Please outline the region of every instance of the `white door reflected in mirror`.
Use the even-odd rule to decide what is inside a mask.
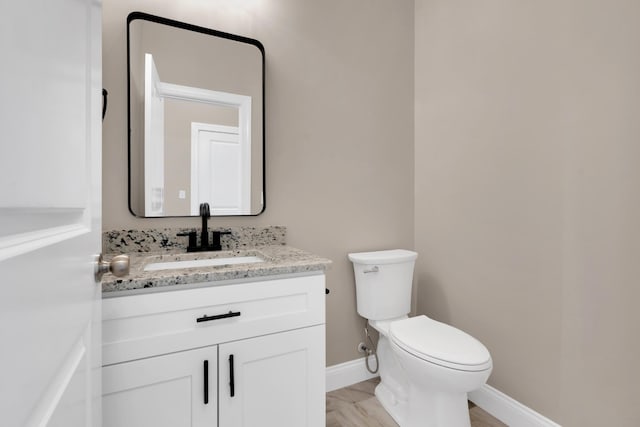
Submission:
[[[250,213],[251,187],[251,141],[241,137],[238,127],[225,126],[201,123],[192,123],[192,141],[191,154],[192,158],[191,177],[191,215],[198,215],[200,203],[209,203],[212,215],[245,215]]]

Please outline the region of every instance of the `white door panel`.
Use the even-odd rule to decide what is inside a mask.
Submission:
[[[101,96],[101,2],[93,0],[72,0],[46,1],[26,0],[18,2],[3,2],[0,6],[0,49],[3,53],[3,65],[0,69],[0,249],[0,340],[0,426],[60,426],[99,425],[100,414],[99,395],[100,337],[99,320],[100,288],[93,278],[93,256],[100,252]]]
[[[86,91],[87,76],[86,59],[91,28],[87,15],[88,3],[75,0],[45,1],[2,2],[0,14],[2,33],[0,44],[4,63],[0,70],[0,81],[2,97],[2,136],[3,154],[0,158],[0,168],[4,176],[0,183],[0,207],[12,208],[17,206],[51,208],[84,207],[87,180],[77,180],[76,170],[63,167],[70,164],[82,167],[85,161],[85,142],[88,130],[87,118],[89,98]],[[42,180],[42,171],[50,171],[54,165],[56,173],[47,174],[47,180]],[[59,150],[59,141],[64,141],[72,150]]]
[[[192,127],[192,152],[191,195],[192,199],[191,208],[192,215],[198,215],[200,203],[209,203],[212,215],[242,215],[250,213],[251,188],[251,164],[250,141],[241,139],[239,127],[224,126],[193,122]]]
[[[91,406],[87,400],[87,395],[91,392],[89,391],[92,370],[89,362],[91,357],[87,353],[87,345],[91,339],[88,333],[84,335],[72,349],[71,353],[66,358],[65,364],[59,371],[59,376],[53,381],[54,386],[49,388],[55,392],[63,392],[57,396],[40,400],[49,403],[40,409],[53,412],[46,427],[59,427],[92,425],[90,420],[92,411]],[[31,415],[32,420],[36,421],[47,417],[34,411]]]

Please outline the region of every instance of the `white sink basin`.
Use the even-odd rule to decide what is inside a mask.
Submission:
[[[174,269],[196,268],[216,266],[222,266],[239,264],[260,263],[265,260],[257,256],[239,256],[237,257],[233,257],[215,258],[194,260],[174,261],[160,262],[147,264],[144,268],[144,271],[154,271]]]

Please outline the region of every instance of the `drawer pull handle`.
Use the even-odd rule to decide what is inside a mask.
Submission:
[[[233,397],[235,396],[235,391],[234,370],[234,357],[232,353],[229,357],[230,378],[229,387],[230,385],[230,396]]]
[[[204,372],[204,404],[208,404],[209,400],[209,385],[208,364],[208,360],[204,360],[203,366]]]
[[[227,313],[218,315],[210,316],[204,316],[196,319],[197,323],[203,322],[221,319],[241,316],[241,312],[236,312],[230,311]]]

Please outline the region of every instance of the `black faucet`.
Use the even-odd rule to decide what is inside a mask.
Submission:
[[[208,203],[201,203],[200,206],[200,215],[202,219],[201,240],[201,248],[207,248],[209,247],[208,234],[208,218],[210,218],[210,208]],[[201,249],[206,250],[208,249]]]
[[[220,236],[224,234],[231,234],[231,231],[212,231],[212,240],[209,244],[208,218],[210,217],[210,208],[207,202],[200,205],[200,215],[202,219],[202,225],[200,246],[197,245],[197,234],[196,230],[177,234],[179,236],[188,236],[189,242],[186,252],[213,251],[217,251],[221,250]]]

